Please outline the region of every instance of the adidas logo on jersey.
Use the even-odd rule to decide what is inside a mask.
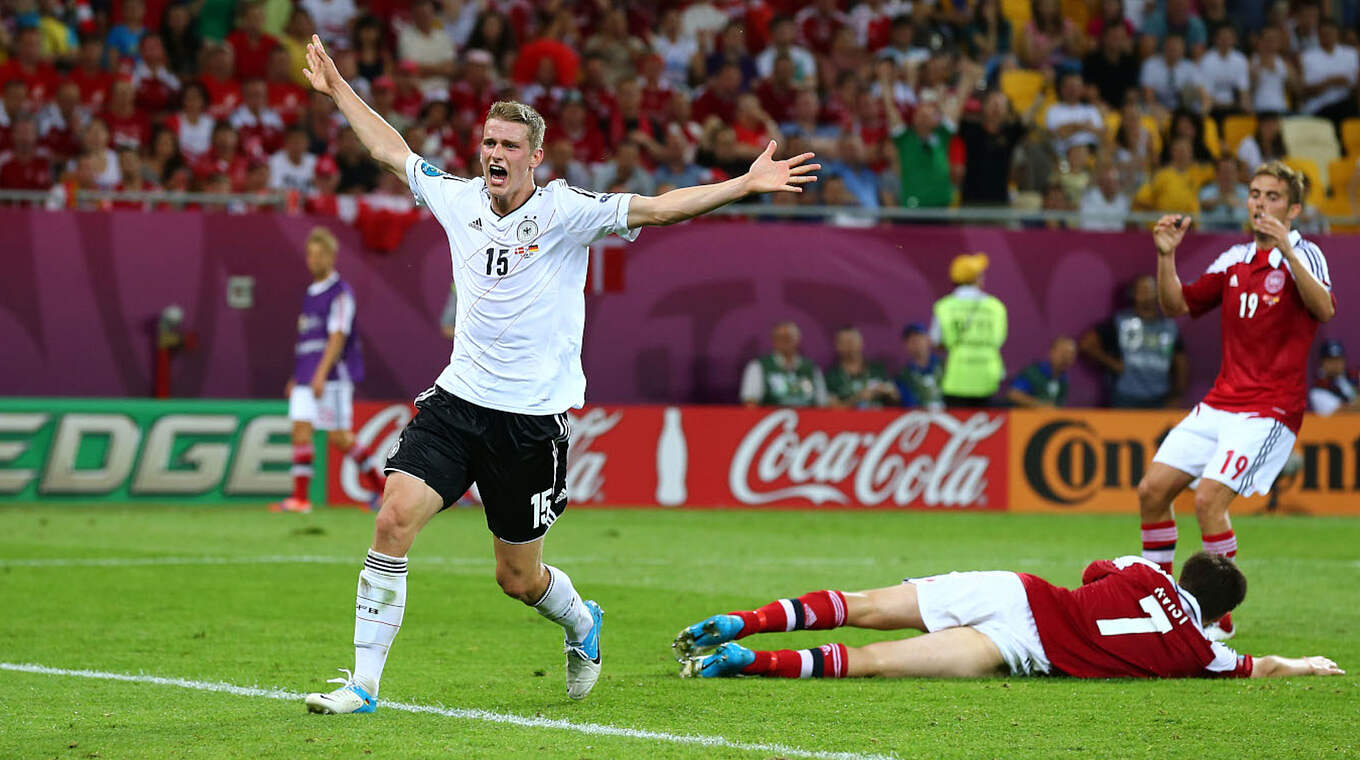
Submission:
[[[482,231],[482,223],[480,217],[479,217],[470,222],[468,226],[472,229],[479,231]]]

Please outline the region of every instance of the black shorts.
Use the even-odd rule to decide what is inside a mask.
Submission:
[[[435,386],[416,397],[417,413],[406,426],[388,457],[384,472],[401,472],[422,480],[440,495],[445,509],[457,501],[475,481],[483,503],[486,522],[491,533],[506,543],[528,543],[542,537],[567,506],[566,463],[569,435],[568,415],[528,415],[495,410],[475,405]]]

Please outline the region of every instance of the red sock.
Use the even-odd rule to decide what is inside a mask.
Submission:
[[[1225,532],[1209,535],[1202,535],[1202,549],[1209,553],[1223,555],[1235,560],[1237,552],[1237,543],[1234,531],[1230,529]]]
[[[1141,527],[1142,549],[1142,557],[1157,564],[1166,574],[1172,574],[1175,550],[1177,539],[1177,529],[1174,519],[1161,522],[1143,523]]]
[[[814,649],[798,650],[754,651],[756,661],[742,670],[743,674],[790,678],[841,678],[846,676],[848,671],[848,652],[844,644],[832,643]]]
[[[830,629],[844,625],[846,618],[846,602],[843,592],[823,590],[808,593],[796,599],[780,599],[752,611],[741,611],[733,613],[743,618],[744,626],[738,638],[756,633]]]
[[[294,481],[293,498],[302,501],[308,501],[308,494],[310,482],[313,474],[313,465],[314,449],[311,444],[294,444],[292,451],[292,464],[291,473]]]

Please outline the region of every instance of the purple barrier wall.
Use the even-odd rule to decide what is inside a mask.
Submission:
[[[804,352],[824,366],[832,360],[832,332],[843,323],[862,327],[868,353],[896,368],[900,358],[899,330],[906,321],[928,320],[932,301],[949,291],[948,263],[956,252],[983,250],[993,258],[986,284],[1009,308],[1011,333],[1003,354],[1011,371],[1044,354],[1053,334],[1077,334],[1111,312],[1118,288],[1137,274],[1152,271],[1155,257],[1148,235],[907,226],[849,230],[814,224],[763,224],[707,221],[645,231],[627,250],[624,290],[588,296],[584,358],[591,402],[733,401],[745,359],[767,349],[769,327],[778,319],[791,318],[803,325]],[[149,394],[153,361],[152,325],[161,308],[174,301],[185,308],[187,325],[200,335],[200,349],[175,359],[174,386],[176,396],[278,397],[290,370],[296,310],[306,280],[301,243],[316,220],[272,215],[235,216],[192,213],[61,213],[0,210],[0,341],[5,359],[0,394],[141,396]],[[448,347],[435,328],[450,280],[444,232],[431,220],[414,226],[399,249],[388,256],[364,252],[355,229],[329,219],[342,244],[339,268],[355,287],[369,373],[359,395],[375,398],[407,398],[430,384],[447,359]],[[1347,296],[1360,280],[1354,237],[1317,237],[1327,255],[1339,300],[1339,316],[1319,331],[1360,351],[1360,323],[1348,316]],[[1217,314],[1183,324],[1191,355],[1192,395],[1206,391],[1219,365]],[[1239,236],[1191,235],[1180,258],[1182,277],[1193,277]],[[225,303],[226,280],[234,274],[255,277],[255,307],[235,310]],[[1073,378],[1072,405],[1093,405],[1101,397],[1098,375],[1083,366]]]

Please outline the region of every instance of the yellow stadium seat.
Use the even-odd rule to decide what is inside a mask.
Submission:
[[[1317,162],[1309,158],[1292,156],[1285,157],[1282,161],[1292,168],[1304,174],[1309,183],[1309,187],[1306,199],[1306,203],[1317,208],[1326,199],[1325,186]]]
[[[1214,119],[1205,116],[1202,123],[1203,139],[1206,147],[1212,156],[1216,159],[1220,157],[1222,153],[1221,144],[1218,127]]]
[[[1360,117],[1353,117],[1344,120],[1341,125],[1341,133],[1343,146],[1346,154],[1353,156],[1360,155]]]
[[[1323,118],[1307,116],[1290,116],[1282,120],[1282,136],[1286,152],[1291,158],[1308,159],[1312,161],[1325,189],[1327,179],[1324,170],[1330,162],[1341,155],[1340,146],[1335,130],[1331,122]]]
[[[1223,125],[1223,132],[1221,141],[1231,152],[1236,153],[1240,143],[1247,137],[1255,134],[1258,119],[1253,115],[1232,115],[1225,117]]]
[[[1346,197],[1348,192],[1350,182],[1356,171],[1358,158],[1354,156],[1346,156],[1331,161],[1327,168],[1328,179],[1330,192],[1333,196]]]
[[[1326,198],[1317,208],[1323,215],[1332,219],[1341,218],[1347,220],[1351,223],[1331,221],[1330,228],[1331,233],[1352,233],[1360,231],[1360,223],[1356,223],[1356,211],[1349,199],[1342,197]]]
[[[1044,76],[1036,71],[1021,69],[1013,69],[1002,72],[999,80],[1000,88],[1007,96],[1016,112],[1023,113],[1027,112],[1044,88]]]
[[[1079,29],[1085,30],[1089,19],[1090,8],[1084,0],[1061,0],[1061,13],[1064,18],[1071,21]]]
[[[1032,9],[1031,0],[1002,0],[1001,5],[1002,14],[1010,21],[1013,33],[1017,38],[1021,31],[1030,21],[1032,17]]]

